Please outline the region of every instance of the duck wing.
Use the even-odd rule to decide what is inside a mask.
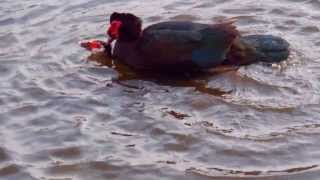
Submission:
[[[143,32],[142,38],[141,38],[138,49],[142,55],[148,58],[149,61],[160,66],[175,65],[185,63],[191,63],[200,68],[209,68],[221,64],[226,58],[234,39],[238,36],[238,32],[231,23],[224,23],[212,25],[188,22],[163,22],[147,27]]]

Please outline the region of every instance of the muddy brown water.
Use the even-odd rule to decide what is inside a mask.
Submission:
[[[81,180],[119,180],[173,180],[177,179],[196,180],[222,179],[227,180],[241,179],[280,180],[320,179],[320,70],[320,0],[314,0],[173,0],[151,1],[127,0],[81,0],[77,1],[57,0],[36,0],[18,1],[0,0],[0,179],[11,180],[60,180],[64,179]],[[132,12],[143,18],[145,25],[172,19],[184,19],[207,23],[230,18],[237,18],[236,25],[243,34],[271,34],[281,36],[290,42],[292,54],[287,62],[272,66],[258,64],[242,67],[237,70],[221,71],[208,76],[202,76],[190,79],[136,77],[126,70],[103,65],[97,62],[87,60],[89,54],[78,46],[78,41],[92,38],[103,39],[108,17],[113,11]]]

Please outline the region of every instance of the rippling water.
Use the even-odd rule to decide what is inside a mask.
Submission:
[[[21,179],[25,180],[46,179],[100,180],[105,179],[137,180],[148,179],[185,179],[190,180],[229,179],[319,179],[320,175],[320,70],[320,0],[314,0],[214,0],[173,0],[151,1],[129,0],[81,0],[77,1],[57,0],[36,0],[18,1],[0,0],[0,179]],[[98,62],[87,61],[89,53],[78,47],[77,41],[89,38],[103,39],[108,17],[114,11],[130,11],[142,17],[146,25],[168,19],[184,19],[207,23],[230,18],[238,19],[236,25],[243,34],[270,34],[282,36],[290,42],[292,50],[291,58],[286,62],[272,67],[258,64],[242,67],[236,71],[219,72],[214,75],[185,80],[135,78],[124,80],[117,80],[121,72],[107,66],[101,66]]]

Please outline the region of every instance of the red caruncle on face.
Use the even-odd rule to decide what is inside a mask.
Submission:
[[[118,20],[113,20],[115,21],[112,21],[108,30],[107,29],[107,33],[111,38],[112,39],[117,39],[119,36],[119,30],[122,24],[122,22]]]

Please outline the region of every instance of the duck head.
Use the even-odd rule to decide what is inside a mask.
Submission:
[[[110,25],[107,31],[107,35],[110,37],[108,42],[109,44],[116,40],[123,42],[129,42],[134,41],[140,38],[142,30],[142,22],[140,18],[132,14],[128,13],[119,13],[115,12],[111,14],[110,19]]]

